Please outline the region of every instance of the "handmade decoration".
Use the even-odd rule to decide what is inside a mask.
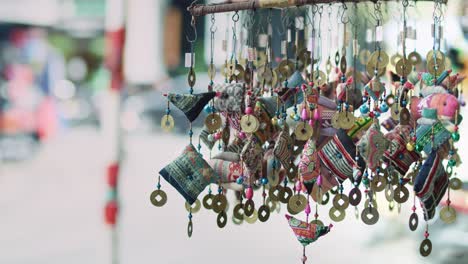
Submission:
[[[385,207],[380,204],[378,196],[384,196],[390,210],[401,210],[403,203],[412,202],[409,229],[418,230],[419,214],[423,214],[426,226],[420,254],[427,257],[432,250],[427,221],[436,217],[435,210],[447,191],[461,189],[462,183],[454,171],[461,162],[455,145],[460,139],[461,108],[464,104],[459,85],[464,76],[454,72],[440,47],[441,37],[442,1],[434,0],[433,49],[424,58],[416,49],[407,54],[406,39],[416,39],[416,29],[407,25],[409,0],[401,0],[402,28],[398,35],[398,52],[388,55],[384,49],[382,1],[373,1],[374,25],[361,25],[357,16],[349,16],[345,0],[335,4],[328,1],[253,1],[189,6],[193,18],[191,26],[195,30],[195,17],[211,14],[210,60],[207,70],[210,80],[207,92],[194,94],[195,74],[193,62],[195,38],[187,39],[191,44],[191,52],[187,58],[189,94],[167,94],[168,108],[161,122],[163,130],[170,131],[175,125],[169,107],[170,103],[183,112],[190,123],[189,135],[190,141],[183,154],[160,171],[160,175],[184,197],[189,215],[188,236],[193,232],[192,214],[203,207],[217,214],[216,223],[219,228],[224,228],[231,217],[234,224],[267,222],[284,204],[289,214],[299,217],[305,213],[305,222],[286,214],[289,225],[304,248],[302,263],[306,262],[305,247],[330,231],[332,225],[324,226],[319,208],[327,207],[328,217],[336,223],[344,220],[351,206],[355,217],[368,225],[377,224]],[[223,44],[224,62],[219,70],[223,78],[219,80],[215,78],[218,65],[213,64],[214,51],[215,13],[233,11]],[[200,142],[196,150],[192,143],[192,123],[204,110],[206,115],[199,141],[208,147],[210,158],[204,161]],[[328,52],[323,52],[321,20],[325,8],[330,21],[337,21],[337,33],[328,25]],[[440,217],[446,224],[456,221],[456,211],[451,205],[448,191],[446,206],[440,212]],[[151,195],[151,202],[158,207],[164,205],[168,199],[158,178],[157,188]],[[273,33],[272,8],[281,8],[281,26],[278,30],[279,38]],[[358,42],[358,32],[365,28],[374,34],[363,43]],[[332,41],[332,33],[341,34],[343,42]],[[235,201],[229,201],[226,192],[234,192]],[[334,6],[339,10],[335,20],[332,16]],[[200,203],[199,197],[205,188],[207,192]],[[356,11],[361,1],[352,1]],[[281,46],[281,52],[277,53],[275,46]]]

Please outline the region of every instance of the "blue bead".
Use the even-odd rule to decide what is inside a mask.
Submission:
[[[171,111],[168,107],[166,110],[166,115],[169,115]]]
[[[295,116],[294,114],[294,120],[296,121],[300,121],[300,116],[296,114]]]
[[[380,112],[374,112],[375,117],[380,117]]]
[[[159,182],[157,185],[157,186],[158,191],[161,187],[161,184]]]
[[[265,177],[264,176],[261,180],[261,184],[264,185],[268,184],[268,179]]]
[[[406,107],[407,103],[407,101],[406,100],[402,100],[401,103],[402,107]]]
[[[238,178],[237,178],[236,182],[238,182],[236,183],[240,185],[243,184],[244,180],[242,176],[241,176]]]
[[[403,159],[404,157],[404,156],[401,152],[398,157],[399,159]]]
[[[380,110],[383,112],[387,112],[389,110],[389,106],[385,103],[382,103],[380,106]]]
[[[341,158],[340,159],[342,158],[342,154],[340,153],[338,153],[336,154],[337,158]]]
[[[367,114],[369,111],[369,106],[366,104],[364,104],[359,107],[361,108],[359,108],[361,113],[363,114]]]
[[[218,193],[222,193],[222,187],[218,187]]]
[[[363,103],[366,103],[368,101],[368,97],[367,96],[363,96],[362,99]]]
[[[204,111],[207,113],[212,113],[212,107],[210,105],[206,105],[204,108]]]
[[[189,136],[192,136],[193,135],[193,131],[191,130],[189,130]]]
[[[191,219],[192,219],[192,213],[189,213],[188,218]]]

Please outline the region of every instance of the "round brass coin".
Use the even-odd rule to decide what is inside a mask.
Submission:
[[[362,211],[361,216],[361,218],[364,223],[368,225],[373,225],[377,223],[379,219],[379,214],[376,208],[372,207],[367,207]]]
[[[409,192],[407,188],[405,186],[399,185],[399,187],[398,185],[394,191],[394,200],[398,203],[403,203],[407,201],[409,197]]]
[[[243,132],[248,133],[253,133],[257,131],[259,127],[259,122],[257,118],[255,116],[251,115],[243,115],[241,119],[241,127]]]
[[[189,86],[192,87],[195,85],[196,81],[196,75],[194,70],[193,67],[191,67],[188,74],[187,79]]]
[[[362,193],[358,187],[354,187],[349,193],[349,203],[354,206],[356,206],[360,204],[362,197]]]
[[[322,198],[321,197],[321,202],[318,202],[322,205],[326,205],[329,201],[330,197],[330,194],[327,192],[325,193],[321,196]]]
[[[387,184],[386,188],[385,189],[385,196],[388,202],[390,202],[394,200],[394,190],[392,185],[391,184]]]
[[[290,60],[282,60],[278,66],[279,71],[283,77],[284,76],[285,78],[289,78],[292,74],[294,71],[294,63]]]
[[[397,54],[392,55],[390,58],[390,62],[392,66],[396,66],[396,65],[403,57],[402,55],[397,53]]]
[[[442,62],[445,58],[445,54],[442,52],[438,50],[431,50],[427,53],[426,57],[426,61],[434,60],[434,53],[435,51],[435,56],[436,60],[442,60]]]
[[[356,70],[357,71],[350,70],[346,73],[346,77],[348,78],[353,77],[356,84],[360,83],[362,79],[362,74],[361,72]]]
[[[233,217],[239,220],[243,220],[244,216],[244,212],[243,205],[242,203],[238,203],[234,208],[233,211]]]
[[[447,224],[451,224],[451,223],[455,222],[457,216],[456,212],[454,208],[449,206],[446,206],[442,208],[440,212],[440,216],[441,220]]]
[[[340,69],[343,74],[347,73],[346,72],[347,64],[346,57],[344,56],[342,56],[340,62]]]
[[[224,228],[226,226],[227,222],[227,215],[225,211],[222,211],[218,214],[217,219],[217,224],[219,228]]]
[[[324,224],[321,220],[317,219],[314,220],[309,223],[314,224],[321,226],[324,226]]]
[[[368,64],[372,64],[372,68],[384,68],[388,65],[389,61],[389,57],[386,52],[382,51],[376,51],[371,54]]]
[[[213,201],[214,195],[210,193],[210,194],[205,195],[202,201],[203,205],[206,208],[204,209],[208,209],[211,210],[213,206]]]
[[[450,179],[449,185],[452,190],[459,190],[461,189],[463,184],[461,180],[458,178],[455,177]]]
[[[193,233],[193,224],[191,220],[190,220],[187,227],[187,231],[188,237],[191,237]]]
[[[304,122],[300,122],[296,127],[295,131],[296,139],[302,141],[306,141],[313,135],[313,131],[311,127],[308,123]]]
[[[194,203],[195,204],[190,205],[189,203],[185,202],[185,209],[189,212],[190,210],[190,208],[192,213],[197,213],[201,208],[201,204],[200,200],[197,199]]]
[[[380,192],[384,190],[387,184],[387,180],[385,177],[381,176],[377,176],[376,178],[375,176],[371,183],[371,187],[372,191],[376,192]]]
[[[254,210],[254,211],[251,216],[244,215],[244,219],[247,223],[252,224],[256,222],[258,218],[258,214],[257,210]]]
[[[386,104],[389,106],[393,106],[395,102],[395,96],[393,94],[389,94],[385,99]]]
[[[408,59],[413,66],[420,64],[422,61],[421,55],[415,51],[412,52],[408,55]]]
[[[340,222],[344,219],[346,215],[346,211],[344,210],[338,209],[334,207],[331,207],[329,211],[329,215],[330,219],[334,221],[335,222]]]
[[[157,207],[162,207],[167,201],[167,196],[165,192],[161,190],[156,190],[152,192],[150,196],[150,200],[153,205]]]
[[[365,49],[361,50],[361,51],[359,55],[359,60],[362,65],[366,65],[369,61],[371,54],[372,53],[368,50]]]
[[[291,189],[292,188],[287,187],[283,187],[279,192],[278,196],[280,201],[281,202],[287,204],[293,193]]]
[[[336,195],[338,192],[338,188],[340,187],[336,186],[334,187],[331,189],[330,188],[330,193],[334,195]]]
[[[346,111],[341,111],[343,112],[339,112],[338,122],[338,126],[343,129],[350,129],[354,126],[356,117],[353,114],[353,113]]]
[[[266,200],[266,204],[270,209],[270,211],[274,211],[275,210],[277,206],[277,202],[273,201],[270,197],[267,197]]]
[[[231,217],[233,223],[236,225],[240,225],[242,224],[244,220],[243,218],[239,219],[233,216],[232,215],[232,219]]]
[[[269,219],[270,213],[270,209],[267,205],[263,205],[259,207],[258,212],[258,218],[261,222],[265,222]]]
[[[220,128],[222,123],[221,116],[220,118],[219,114],[211,113],[206,117],[205,122],[204,122],[207,129],[210,133],[214,132]]]
[[[284,187],[280,185],[278,185],[271,187],[269,190],[269,197],[272,201],[276,202],[280,201],[279,195],[281,190]]]
[[[220,212],[225,210],[227,205],[227,200],[225,196],[226,195],[220,194],[216,194],[213,199],[212,208],[215,213],[220,213]]]
[[[216,69],[214,65],[215,64],[210,64],[208,67],[208,75],[210,79],[214,79],[214,78],[216,75]]]
[[[249,84],[251,82],[252,78],[252,69],[249,67],[247,67],[244,72],[244,79],[245,83]]]
[[[315,85],[317,86],[321,86],[326,83],[327,80],[326,77],[325,73],[319,70],[315,70],[312,75],[313,78],[312,79]]]
[[[432,250],[432,242],[428,239],[427,238],[423,240],[420,246],[420,254],[424,257],[426,257],[430,255]]]
[[[414,212],[413,212],[410,217],[409,220],[409,227],[411,231],[415,231],[417,229],[419,221],[418,215]]]
[[[396,73],[400,76],[406,77],[407,76],[411,73],[412,69],[412,65],[408,59],[402,58],[396,63],[395,67]]]
[[[172,116],[168,114],[167,114],[163,116],[161,120],[161,125],[162,129],[166,132],[170,132],[174,127],[174,120]]]
[[[331,119],[331,123],[334,128],[339,129],[340,127],[338,121],[340,116],[340,112],[338,111],[334,113]]]
[[[375,66],[374,66],[369,63],[366,66],[366,70],[369,76],[377,76],[379,77],[385,74],[386,68],[386,67],[379,68],[375,68]],[[375,72],[377,69],[377,73]]]
[[[263,72],[261,77],[262,77],[263,80],[267,83],[271,83],[271,81],[273,77],[273,73],[271,69],[267,67]]]
[[[444,60],[440,59],[436,59],[436,61],[432,60],[429,60],[427,63],[427,70],[430,74],[434,76],[438,76],[442,74],[442,73],[445,69],[445,65]]]
[[[289,200],[288,204],[288,208],[290,208],[292,214],[296,214],[302,212],[306,207],[307,203],[307,199],[304,195],[298,194],[294,194]]]
[[[252,199],[248,199],[250,200],[247,200],[244,206],[244,215],[248,217],[250,217],[253,213],[255,209],[255,205],[253,200]]]
[[[348,208],[349,204],[349,198],[344,194],[336,194],[333,200],[333,207],[338,208],[336,209],[344,210]]]

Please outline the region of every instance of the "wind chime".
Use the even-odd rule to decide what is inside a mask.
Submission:
[[[319,210],[332,201],[328,214],[335,223],[343,221],[349,206],[354,206],[354,215],[368,225],[375,225],[379,219],[378,194],[383,192],[390,210],[398,209],[413,195],[409,229],[417,231],[420,211],[426,221],[424,237],[420,247],[420,254],[427,257],[432,251],[428,221],[435,217],[436,207],[445,196],[447,205],[440,210],[440,218],[447,223],[455,222],[456,212],[450,205],[450,190],[460,190],[461,182],[452,171],[461,163],[454,144],[459,140],[461,93],[458,88],[463,76],[453,73],[441,48],[444,1],[435,0],[432,27],[433,47],[424,60],[415,49],[408,54],[406,39],[416,40],[416,29],[408,25],[408,0],[401,1],[402,31],[397,35],[399,52],[390,58],[384,49],[382,1],[371,3],[375,24],[367,30],[365,48],[361,50],[358,36],[363,25],[358,22],[359,1],[353,1],[354,17],[344,2],[296,0],[292,1],[261,0],[207,5],[192,4],[188,9],[192,16],[193,39],[186,38],[192,46],[187,58],[189,94],[167,94],[168,106],[160,125],[168,132],[174,127],[170,103],[182,111],[190,122],[189,143],[178,158],[160,170],[156,188],[150,198],[155,206],[161,207],[168,201],[160,181],[160,175],[185,198],[188,215],[188,237],[193,233],[193,215],[202,207],[215,212],[219,229],[225,227],[228,221],[228,208],[232,208],[232,220],[235,224],[265,222],[284,203],[287,207],[286,219],[303,248],[302,262],[306,263],[305,247],[330,231],[333,225],[326,225],[320,220]],[[210,39],[209,81],[207,92],[195,94],[194,47],[197,37],[195,26],[196,17],[211,14]],[[222,47],[226,57],[219,72],[225,81],[216,84],[217,67],[213,64],[217,13],[227,12],[227,18],[232,26],[227,28]],[[193,134],[192,123],[203,110],[207,115],[196,148],[192,142]],[[272,8],[281,8],[281,25],[275,38],[272,22]],[[329,22],[326,29],[328,54],[323,54],[322,19],[326,15]],[[210,160],[205,160],[201,154],[202,142],[210,150]],[[281,54],[274,54],[274,42],[280,42]],[[228,202],[227,191],[235,193],[235,201]],[[332,34],[331,21],[338,21],[336,33]],[[336,19],[332,15],[333,6],[339,6]],[[201,203],[198,198],[206,188],[207,192]],[[212,150],[218,153],[211,157]],[[300,219],[303,212],[306,220]]]

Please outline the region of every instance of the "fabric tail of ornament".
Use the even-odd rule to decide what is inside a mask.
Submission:
[[[111,78],[110,85],[108,93],[103,102],[103,109],[101,118],[102,122],[103,135],[108,151],[107,179],[109,192],[105,209],[105,218],[106,222],[111,228],[111,255],[112,263],[118,263],[118,234],[116,229],[118,217],[118,211],[119,207],[118,200],[118,186],[122,149],[122,135],[119,121],[120,111],[121,91],[124,85],[123,70],[123,55],[125,39],[125,29],[124,25],[125,17],[124,13],[125,7],[125,0],[107,0],[106,7],[106,27],[105,42],[105,66],[109,71]]]

